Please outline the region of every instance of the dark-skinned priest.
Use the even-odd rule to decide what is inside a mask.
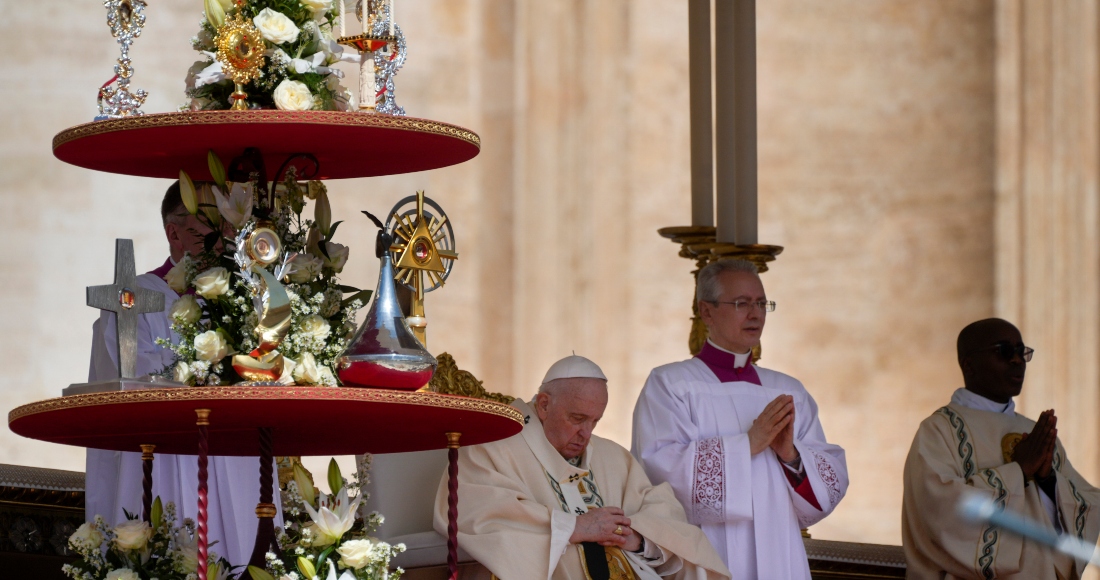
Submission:
[[[551,365],[536,396],[529,402],[518,400],[512,404],[523,414],[526,423],[521,433],[500,441],[460,449],[459,457],[458,544],[501,580],[600,580],[615,579],[654,580],[665,577],[698,580],[728,579],[730,574],[700,529],[690,524],[668,485],[654,486],[626,448],[592,434],[608,403],[607,379],[599,367],[587,358],[573,355]],[[434,527],[441,535],[447,532],[447,478],[443,477],[436,500]]]
[[[700,525],[737,579],[809,580],[811,576],[800,530],[831,514],[847,492],[848,478],[844,449],[826,440],[815,401],[799,380],[785,374],[756,366],[752,361],[752,349],[759,344],[768,314],[776,305],[768,300],[755,265],[745,260],[722,260],[708,265],[697,273],[697,302],[700,315],[709,332],[709,338],[695,358],[654,368],[640,394],[634,412],[632,449],[653,481],[670,483],[692,522]]]
[[[965,387],[955,391],[950,402],[921,423],[905,463],[902,526],[908,578],[1068,580],[1081,577],[1085,564],[987,524],[970,523],[958,515],[959,500],[971,493],[988,498],[995,506],[1031,520],[1051,531],[1066,533],[1094,545],[1100,530],[1100,492],[1074,470],[1057,436],[1058,420],[1053,410],[1043,411],[1036,422],[1016,413],[1014,399],[1022,390],[1026,368],[1034,352],[1024,344],[1018,328],[1003,319],[985,319],[966,326],[959,335],[956,349]]]

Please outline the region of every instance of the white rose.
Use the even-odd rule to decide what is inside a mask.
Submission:
[[[226,269],[222,267],[214,267],[203,272],[194,278],[193,284],[198,294],[205,298],[210,299],[215,298],[228,292],[230,276]]]
[[[104,580],[140,580],[140,576],[132,570],[127,568],[119,569],[112,570],[105,575]]]
[[[349,248],[341,244],[330,242],[325,242],[325,249],[328,254],[327,258],[322,255],[322,259],[325,267],[329,268],[337,273],[341,272],[348,259],[349,253]]]
[[[114,531],[116,535],[114,542],[117,547],[123,550],[144,550],[153,534],[153,530],[149,524],[143,520],[129,520],[115,527]]]
[[[352,568],[358,570],[363,568],[370,564],[372,560],[372,550],[373,546],[371,541],[366,539],[360,539],[358,540],[349,540],[342,543],[336,551],[340,554],[341,558],[339,563],[343,566]]]
[[[169,312],[170,319],[183,324],[194,324],[200,320],[202,312],[197,300],[192,295],[184,295],[174,302]]]
[[[74,547],[85,546],[98,548],[103,540],[103,536],[93,524],[85,522],[69,537],[69,544]]]
[[[293,21],[283,14],[269,8],[265,8],[253,18],[253,23],[265,39],[275,44],[282,44],[286,42],[294,42],[298,37],[300,31]]]
[[[207,331],[195,337],[194,342],[194,347],[197,357],[201,360],[211,362],[218,362],[228,354],[228,346],[223,338],[215,331]]]
[[[183,259],[176,263],[168,272],[165,276],[165,280],[169,287],[178,294],[185,292],[187,288],[186,273],[187,275],[187,267],[190,262],[190,258],[185,255]]]
[[[320,274],[323,264],[322,260],[310,254],[297,254],[290,263],[287,276],[291,282],[298,283],[307,283],[311,281]]]
[[[316,340],[323,340],[330,335],[331,328],[328,322],[322,317],[318,315],[309,315],[299,323],[299,332]]]
[[[273,99],[277,108],[281,110],[299,111],[310,110],[314,105],[314,99],[307,86],[303,83],[285,78],[276,88],[273,94]]]
[[[173,369],[173,380],[180,383],[186,384],[190,384],[194,377],[194,375],[188,363],[180,360]]]
[[[298,384],[314,385],[319,383],[321,379],[320,373],[316,365],[313,355],[309,353],[304,353],[294,368],[293,375]]]
[[[300,0],[302,4],[312,11],[316,15],[327,13],[333,7],[333,0]]]

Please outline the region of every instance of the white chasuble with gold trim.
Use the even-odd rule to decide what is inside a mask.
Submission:
[[[976,409],[952,402],[921,422],[905,463],[902,529],[909,578],[948,578],[1053,580],[1079,578],[1085,565],[993,526],[973,524],[958,516],[957,503],[966,494],[981,494],[991,499],[997,506],[1055,529],[1055,525],[1046,509],[1039,484],[1026,481],[1018,464],[1006,460],[1007,449],[1020,434],[1032,432],[1035,422],[1023,416]],[[1054,501],[1058,523],[1064,531],[1093,544],[1100,532],[1100,492],[1073,469],[1059,440],[1052,465],[1057,479]]]
[[[631,521],[631,527],[645,539],[648,558],[622,551],[612,551],[613,558],[641,579],[680,578],[695,580],[717,580],[730,575],[700,529],[688,523],[686,516],[667,485],[652,486],[641,467],[624,448],[611,441],[593,435],[578,466],[570,465],[549,443],[532,406],[519,400],[512,404],[524,414],[527,423],[520,434],[500,441],[459,449],[458,545],[502,580],[586,580],[583,548],[569,542],[579,516],[596,507],[620,507]],[[447,477],[443,476],[436,500],[434,526],[439,533],[447,534]]]

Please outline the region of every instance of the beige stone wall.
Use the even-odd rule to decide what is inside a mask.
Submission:
[[[688,223],[686,3],[651,0],[611,1],[401,0],[399,15],[410,42],[409,61],[397,80],[399,100],[411,114],[465,125],[480,133],[484,144],[480,157],[461,166],[419,174],[333,183],[334,216],[348,221],[339,234],[354,249],[346,281],[373,288],[377,267],[369,252],[373,233],[357,210],[386,211],[396,200],[421,188],[443,205],[455,223],[460,259],[446,288],[428,296],[429,349],[450,352],[494,390],[528,397],[550,363],[574,350],[600,362],[612,381],[611,403],[599,433],[628,444],[632,405],[651,367],[685,357],[691,287],[690,264],[655,229]],[[800,377],[817,399],[827,434],[847,449],[853,484],[841,509],[813,530],[814,537],[898,543],[901,467],[915,426],[960,384],[951,345],[963,323],[993,313],[994,17],[992,1],[767,0],[759,3],[760,241],[787,247],[764,282],[780,305],[766,332],[764,364]],[[5,209],[0,215],[5,247],[1,354],[9,383],[0,396],[3,409],[58,394],[63,385],[84,379],[92,311],[84,307],[84,286],[110,281],[113,237],[134,237],[140,270],[158,266],[166,251],[155,218],[163,182],[87,172],[60,164],[48,152],[53,133],[94,116],[94,91],[109,75],[115,53],[98,3],[35,3],[0,24],[16,55],[1,65],[19,81],[2,86],[8,111],[0,116]],[[135,45],[136,85],[153,91],[146,111],[167,111],[181,100],[183,73],[193,59],[187,42],[202,11],[200,2],[158,2],[150,9],[148,31]],[[0,462],[81,469],[83,452],[20,439],[0,432]],[[39,47],[44,22],[66,30],[65,50],[46,52]]]

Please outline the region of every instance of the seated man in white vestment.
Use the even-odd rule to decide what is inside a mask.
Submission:
[[[524,414],[526,424],[521,433],[500,441],[461,449],[459,455],[458,545],[502,580],[554,580],[613,579],[655,580],[664,577],[709,580],[730,577],[727,570],[700,530],[689,523],[668,485],[653,486],[638,463],[621,445],[591,434],[608,402],[606,379],[599,367],[584,357],[570,356],[554,364],[547,373],[537,395],[528,403],[518,400],[512,404]],[[434,527],[440,534],[447,535],[447,479],[445,475],[437,494]]]
[[[653,482],[670,482],[692,523],[700,525],[737,579],[810,579],[809,567],[800,531],[829,515],[845,495],[848,481],[844,449],[826,441],[815,401],[798,380],[781,373],[753,365],[751,350],[759,344],[767,315],[776,305],[767,299],[756,267],[748,261],[730,260],[711,263],[699,272],[697,282],[697,307],[710,336],[695,358],[654,368],[642,389],[634,413],[632,453],[639,459]]]
[[[257,527],[255,509],[259,499],[259,467],[257,458],[241,457],[209,457],[208,539],[219,542],[210,549],[236,566],[247,563],[252,553]],[[165,337],[178,338],[171,330],[168,314],[179,295],[166,281],[171,269],[187,253],[197,255],[201,250],[207,228],[185,209],[177,181],[167,191],[161,206],[162,223],[169,245],[170,257],[157,269],[137,277],[138,286],[165,294],[165,311],[140,315],[137,340],[138,355],[136,372],[139,376],[159,372],[173,362],[173,352],[155,344],[155,339]],[[119,452],[88,449],[86,461],[86,514],[88,519],[101,514],[111,525],[125,520],[124,510],[140,516],[142,492],[141,452]],[[155,454],[153,474],[153,495],[161,498],[164,503],[175,502],[179,520],[197,518],[197,496],[198,473],[196,456]],[[94,325],[89,382],[118,378],[118,362],[115,313],[104,311]],[[273,504],[281,506],[276,488]],[[281,511],[274,525],[281,525]]]
[[[988,524],[971,523],[958,515],[959,500],[970,493],[987,497],[997,508],[1020,515],[1053,531],[1068,534],[1095,545],[1100,528],[1100,492],[1073,469],[1065,450],[1057,439],[1057,418],[1053,410],[1043,411],[1036,422],[1016,413],[1013,398],[1022,391],[1026,367],[1034,351],[1024,345],[1020,332],[1011,322],[988,318],[965,327],[958,337],[957,352],[965,387],[955,391],[950,402],[921,423],[905,463],[902,528],[908,578],[1025,579],[1031,580],[1080,578],[1086,564]]]

